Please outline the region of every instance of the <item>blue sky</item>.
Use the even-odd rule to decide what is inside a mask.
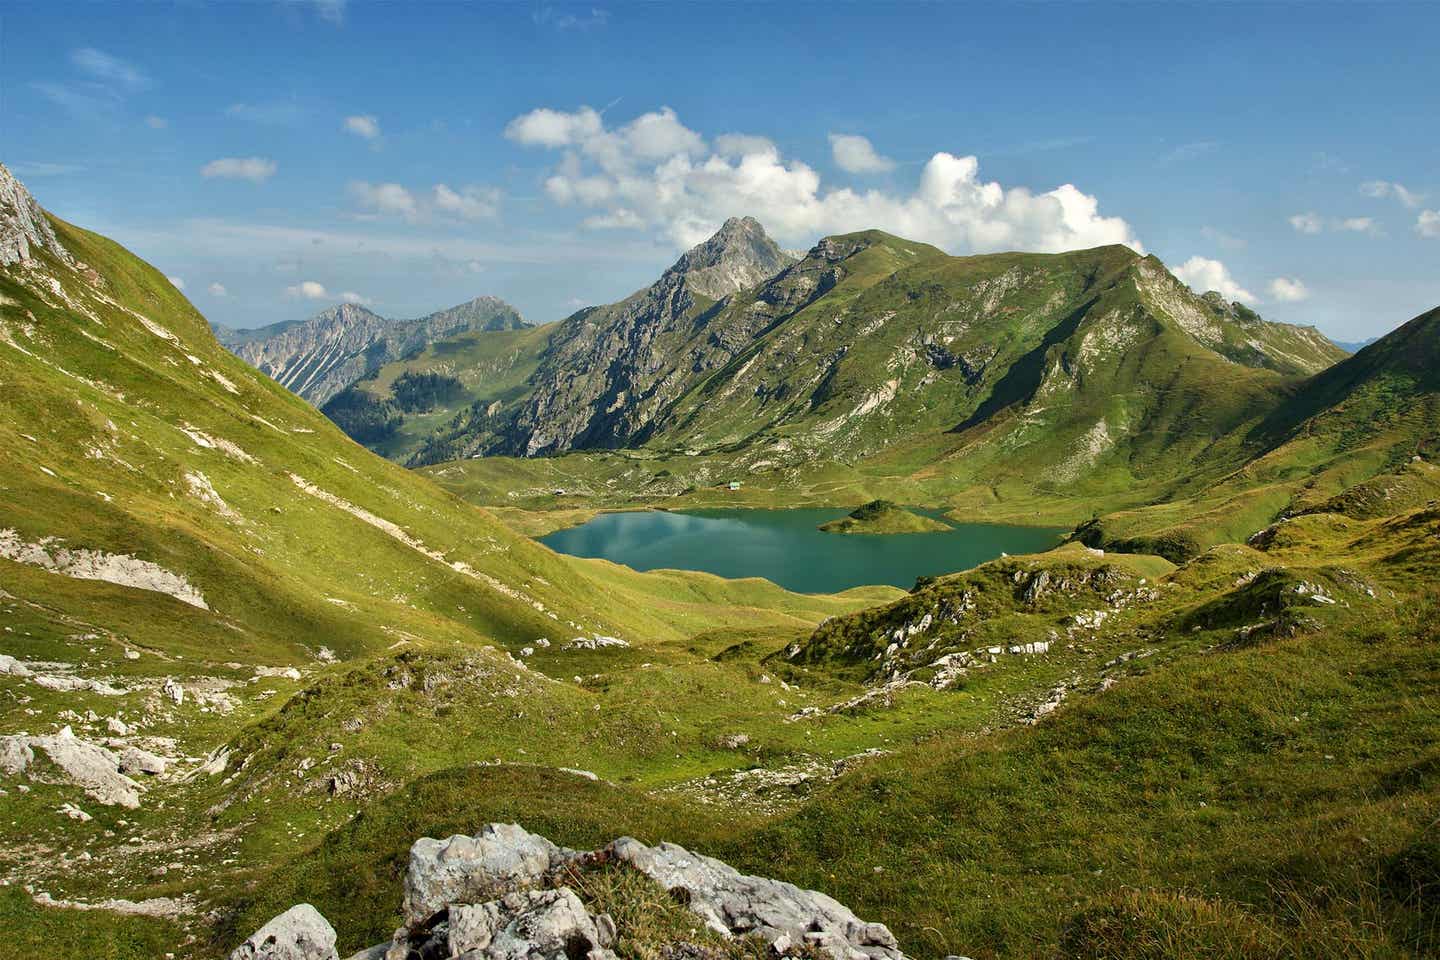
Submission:
[[[483,293],[505,297],[536,322],[561,318],[582,304],[612,301],[651,281],[680,251],[733,214],[756,215],[787,248],[807,247],[824,234],[875,226],[962,253],[1003,249],[1053,250],[1126,241],[1159,256],[1197,289],[1219,287],[1274,319],[1313,324],[1342,339],[1373,337],[1440,302],[1440,5],[1432,4],[750,4],[424,4],[259,0],[243,3],[8,3],[0,13],[0,157],[55,214],[118,239],[171,275],[212,320],[245,328],[303,316],[346,296],[389,316],[415,316]]]

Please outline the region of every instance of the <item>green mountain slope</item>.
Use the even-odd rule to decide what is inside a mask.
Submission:
[[[218,340],[229,349],[303,398],[319,406],[359,378],[372,375],[381,365],[415,353],[436,340],[465,331],[523,330],[529,326],[514,308],[500,299],[486,296],[415,319],[386,319],[360,305],[345,302],[329,308],[304,321],[286,321],[253,330],[215,329]]]
[[[554,324],[503,331],[467,331],[430,343],[418,352],[383,366],[322,404],[321,410],[350,436],[385,457],[400,463],[445,461],[464,454],[464,447],[454,440],[471,424],[483,421],[524,394],[526,381],[535,371],[556,329]]]
[[[1192,556],[1213,543],[1244,539],[1278,519],[1293,515],[1334,511],[1361,518],[1418,506],[1433,498],[1435,483],[1432,464],[1440,445],[1440,309],[1423,314],[1344,361],[1290,387],[1266,414],[1236,433],[1229,442],[1253,454],[1243,464],[1208,483],[1176,486],[1176,495],[1161,503],[1105,515],[1081,531],[1087,543],[1114,548],[1158,551],[1177,559]]]
[[[938,478],[946,496],[971,486],[1042,495],[1103,495],[1144,486],[1148,496],[1172,495],[1183,477],[1211,481],[1260,451],[1244,439],[1245,432],[1287,398],[1294,383],[1346,357],[1344,352],[1312,329],[1273,323],[1212,293],[1197,297],[1158,262],[1120,246],[1057,255],[1015,254],[957,257],[876,231],[829,238],[764,282],[712,301],[692,291],[684,258],[655,285],[618,305],[584,311],[559,325],[522,392],[450,420],[412,463],[499,453],[530,455],[581,448],[644,448],[659,456],[723,455],[751,474],[804,473],[827,463],[852,464],[873,472]],[[748,251],[764,231],[753,221],[717,234],[708,249],[721,262],[742,236]]]

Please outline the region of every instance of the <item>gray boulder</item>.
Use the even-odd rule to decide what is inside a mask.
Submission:
[[[406,878],[402,910],[406,927],[418,928],[450,903],[484,903],[504,893],[537,884],[551,871],[577,857],[574,852],[562,848],[513,824],[489,824],[477,836],[456,835],[444,840],[421,838],[412,846]]]
[[[574,892],[567,888],[513,892],[497,900],[475,905],[455,905],[450,908],[448,938],[450,956],[471,960],[611,960],[615,956],[608,947],[613,943],[614,927],[608,916],[592,917]]]
[[[315,907],[309,904],[298,904],[271,920],[231,953],[229,960],[338,960],[335,931]]]
[[[719,860],[693,853],[677,845],[664,842],[652,848],[629,837],[617,839],[605,849],[609,858],[632,866],[674,894],[679,894],[710,928],[725,936],[740,935],[758,936],[780,954],[805,946],[817,948],[837,960],[902,960],[903,955],[893,934],[882,924],[864,922],[842,904],[823,893],[804,890],[787,882],[743,874]]]
[[[119,771],[126,775],[141,773],[154,776],[163,775],[166,771],[168,763],[167,758],[161,756],[133,745],[128,745],[119,751]]]

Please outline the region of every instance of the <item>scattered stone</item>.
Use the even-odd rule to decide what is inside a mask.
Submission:
[[[121,773],[128,774],[142,773],[147,775],[156,776],[164,774],[167,768],[168,762],[166,758],[132,745],[124,747],[119,754],[119,768]]]
[[[33,676],[32,672],[24,663],[9,655],[0,654],[0,674],[26,678]]]
[[[116,805],[132,809],[140,805],[140,785],[121,773],[119,756],[100,745],[76,737],[70,727],[66,726],[57,734],[37,736],[18,735],[0,738],[0,771],[13,776],[27,771],[33,761],[35,748],[42,749],[70,781],[82,787],[90,797],[105,805]]]
[[[162,694],[172,700],[177,706],[183,704],[185,692],[183,687],[172,678],[167,677],[162,688]]]
[[[59,808],[59,812],[71,819],[80,822],[89,822],[94,818],[82,809],[70,803],[65,803]]]
[[[590,637],[579,636],[564,645],[563,650],[597,650],[607,648],[622,648],[631,646],[627,642],[619,638],[597,634]]]
[[[883,924],[863,922],[846,907],[823,893],[808,891],[782,881],[742,874],[723,862],[691,852],[670,842],[651,847],[629,837],[615,841],[604,851],[610,859],[629,864],[684,901],[710,928],[725,936],[749,935],[773,945],[786,936],[789,944],[802,944],[822,951],[839,960],[866,957],[876,960],[901,960],[903,956],[892,933]]]
[[[311,904],[299,904],[271,920],[230,954],[229,960],[338,960],[335,930]]]

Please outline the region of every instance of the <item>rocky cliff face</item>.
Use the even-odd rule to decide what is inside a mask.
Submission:
[[[695,375],[724,364],[744,342],[709,336],[708,325],[733,295],[781,271],[792,262],[752,217],[729,219],[713,237],[684,254],[655,284],[616,304],[583,311],[569,318],[555,336],[533,380],[529,397],[493,445],[494,449],[529,455],[583,447],[619,447],[638,440],[657,414],[693,381]]]
[[[10,172],[4,165],[0,163],[0,266],[7,266],[32,258],[41,250],[47,250],[68,265],[73,262],[71,256],[59,242],[43,211],[30,193]]]
[[[225,346],[293,392],[319,406],[350,385],[384,365],[448,335],[471,330],[512,330],[528,326],[514,308],[495,297],[482,297],[414,320],[389,320],[359,305],[342,304],[329,308],[301,323],[286,322],[254,331],[216,330]]]

